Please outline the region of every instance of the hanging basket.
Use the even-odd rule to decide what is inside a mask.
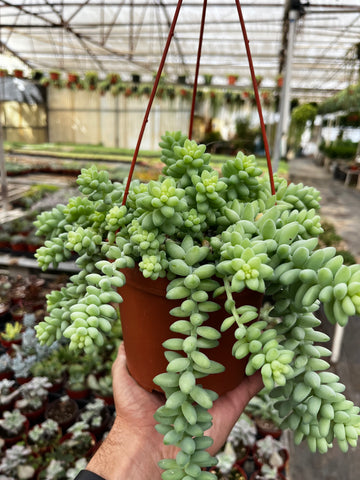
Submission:
[[[59,72],[51,71],[49,74],[50,78],[52,81],[56,81],[60,79],[60,74]]]
[[[121,289],[120,293],[123,298],[123,302],[120,306],[124,342],[126,351],[128,368],[131,374],[141,386],[150,391],[160,389],[152,382],[155,376],[166,371],[168,363],[164,355],[165,350],[161,344],[170,337],[170,325],[174,322],[169,312],[177,303],[166,299],[166,289],[168,282],[164,279],[153,280],[147,279],[136,269],[125,269],[126,283]],[[221,374],[212,374],[200,381],[204,387],[210,387],[220,395],[235,388],[244,377],[247,358],[240,360],[233,357],[232,350],[234,339],[234,328],[223,333],[218,345],[209,352],[212,360],[217,361],[225,367],[225,372]],[[141,143],[150,112],[158,87],[181,5],[179,1],[169,32],[168,37],[154,82],[134,152],[123,197],[123,204],[125,206]],[[236,2],[245,43],[258,111],[269,173],[271,192],[275,194],[275,189],[269,150],[258,90],[244,23],[239,2]],[[204,8],[202,17],[195,75],[193,86],[188,139],[192,138],[193,123],[203,35],[205,19]],[[249,289],[235,295],[237,306],[242,302],[247,305],[256,306],[259,310],[264,296]],[[218,301],[222,306],[221,310],[210,314],[207,325],[219,328],[226,314],[223,304],[225,300],[219,297]]]
[[[23,78],[24,74],[23,76],[23,70],[17,69],[15,69],[14,72],[13,71],[15,77],[18,78]]]
[[[238,78],[238,76],[236,75],[228,75],[228,84],[231,85],[235,85]]]
[[[160,387],[153,383],[153,377],[165,371],[168,363],[164,355],[165,351],[162,343],[172,335],[170,329],[173,319],[169,311],[181,303],[166,298],[167,279],[161,278],[154,280],[144,278],[138,268],[129,268],[122,270],[126,277],[126,283],[120,290],[123,300],[120,306],[123,334],[128,369],[133,378],[144,388],[149,391],[155,390],[161,391]],[[215,391],[220,395],[235,388],[244,377],[247,358],[238,361],[232,354],[232,348],[234,341],[234,328],[223,333],[218,346],[207,351],[211,359],[222,364],[225,368],[224,373],[208,375],[206,378],[198,380],[202,385]],[[260,309],[263,298],[262,294],[249,290],[245,290],[235,296],[238,307],[243,303]],[[206,325],[219,329],[226,315],[224,307],[225,297],[220,296],[218,302],[222,308],[216,312],[210,313]]]

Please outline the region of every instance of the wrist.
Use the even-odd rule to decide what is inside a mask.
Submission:
[[[94,455],[87,466],[87,470],[101,476],[106,480],[126,480],[130,478],[141,478],[145,480],[157,480],[161,478],[161,470],[157,463],[161,458],[161,454],[154,449],[151,441],[146,432],[137,432],[132,428],[128,428],[123,420],[120,421],[116,418],[113,426],[106,438]],[[154,435],[154,430],[151,434]]]

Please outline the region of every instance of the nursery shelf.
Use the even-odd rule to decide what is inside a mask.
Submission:
[[[40,268],[36,260],[32,258],[28,258],[23,256],[16,257],[9,254],[0,254],[0,265],[8,267],[15,267],[27,269],[31,269],[40,270]],[[78,268],[74,262],[61,262],[56,269],[49,269],[48,272],[54,271],[55,272],[77,272]]]
[[[18,209],[14,209],[8,210],[1,208],[0,209],[0,224],[1,224],[20,218],[25,216],[26,212],[23,211],[25,210]]]

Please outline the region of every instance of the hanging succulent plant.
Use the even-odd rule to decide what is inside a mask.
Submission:
[[[65,287],[48,295],[48,315],[36,328],[40,343],[49,344],[62,337],[69,339],[69,349],[90,352],[103,346],[117,316],[114,302],[121,302],[126,269],[137,268],[148,281],[167,278],[167,299],[174,306],[169,309],[173,320],[170,337],[165,342],[167,370],[153,379],[166,395],[165,404],[156,412],[157,430],[163,434],[165,443],[179,447],[177,458],[162,460],[163,479],[216,479],[213,473],[201,469],[217,462],[206,451],[213,441],[204,434],[211,424],[210,410],[218,393],[201,385],[210,374],[221,374],[224,366],[212,359],[211,350],[233,328],[232,354],[236,359],[245,361],[245,375],[251,375],[260,369],[267,392],[278,401],[275,405],[284,427],[293,429],[297,444],[306,438],[311,451],[326,452],[336,438],[342,451],[355,445],[360,431],[359,408],[345,398],[338,376],[328,371],[330,365],[324,358],[332,353],[321,344],[330,338],[317,329],[321,322],[314,316],[322,301],[329,321],[344,326],[350,316],[360,312],[360,265],[345,266],[333,247],[318,249],[318,237],[322,230],[318,213],[320,196],[318,190],[275,177],[276,195],[271,194],[269,183],[253,157],[241,154],[223,164],[221,175],[210,166],[210,157],[205,148],[178,132],[164,134],[161,144],[164,170],[158,180],[147,183],[132,180],[125,205],[123,184],[109,181],[108,174],[93,167],[83,170],[77,181],[81,195],[39,216],[36,222],[38,234],[47,238],[44,246],[38,249],[36,257],[43,270],[77,254],[78,271]],[[251,304],[238,305],[237,293],[250,290],[264,296],[271,307],[270,316],[258,320],[258,310]],[[224,297],[224,315],[218,326],[209,326],[212,314],[220,308],[218,298]]]

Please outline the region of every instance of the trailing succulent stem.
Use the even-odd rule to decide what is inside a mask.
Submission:
[[[210,166],[210,156],[202,146],[178,132],[162,136],[163,175],[147,184],[135,180],[131,182],[126,205],[122,205],[124,187],[93,167],[82,172],[78,179],[81,195],[39,216],[36,223],[39,235],[47,237],[44,246],[38,249],[36,257],[44,270],[74,256],[79,270],[62,290],[48,294],[48,315],[36,328],[41,343],[49,344],[62,337],[68,338],[70,349],[82,349],[90,353],[104,344],[118,315],[113,303],[122,301],[121,289],[126,280],[123,269],[137,266],[144,276],[152,280],[166,277],[169,281],[166,298],[173,300],[171,334],[165,342],[167,369],[153,380],[165,392],[166,402],[156,413],[157,430],[164,435],[164,443],[180,447],[176,458],[161,461],[163,480],[210,480],[216,477],[204,468],[214,465],[216,461],[207,451],[213,440],[205,435],[212,421],[209,411],[218,394],[202,386],[202,379],[208,375],[222,372],[224,367],[211,359],[211,349],[218,344],[223,333],[231,328],[234,332],[233,357],[246,360],[246,375],[260,370],[266,390],[276,400],[275,407],[283,421],[283,427],[293,429],[296,442],[307,441],[311,451],[326,452],[336,438],[342,451],[356,444],[360,429],[359,408],[345,398],[339,378],[328,371],[330,364],[323,359],[331,352],[321,344],[329,338],[316,328],[321,324],[315,315],[322,301],[328,321],[344,326],[350,316],[360,314],[360,265],[346,266],[333,248],[318,249],[318,236],[322,231],[319,214],[319,192],[302,184],[295,185],[275,176],[276,195],[271,194],[268,180],[257,165],[254,157],[241,154],[223,164],[221,175]],[[238,305],[237,295],[246,289],[259,292],[270,307],[268,315],[261,315],[253,305]],[[225,315],[218,329],[208,325],[211,314],[220,308],[216,298],[225,297]]]

